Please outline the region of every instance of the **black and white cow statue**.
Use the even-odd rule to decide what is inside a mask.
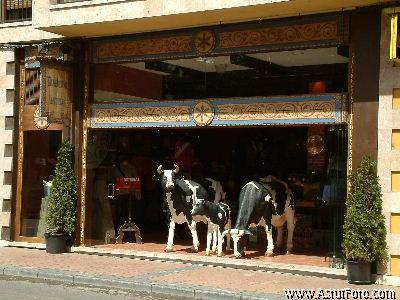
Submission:
[[[187,223],[192,235],[193,243],[192,250],[198,252],[199,242],[195,223],[200,222],[208,223],[206,218],[201,216],[192,216],[191,212],[195,203],[200,200],[211,201],[215,203],[221,202],[225,202],[225,194],[220,183],[218,181],[208,178],[202,180],[202,183],[196,182],[192,180],[186,180],[178,177],[179,167],[175,164],[173,170],[164,169],[161,164],[157,169],[157,173],[154,178],[161,181],[161,185],[165,194],[165,199],[167,203],[171,218],[170,220],[168,238],[166,250],[168,252],[173,250],[173,244],[175,224],[180,224]],[[215,251],[217,247],[217,233],[213,234],[213,247],[212,251]],[[227,247],[228,251],[230,246],[228,243]]]
[[[251,234],[250,227],[264,226],[266,232],[268,244],[266,254],[268,256],[273,256],[274,247],[272,233],[272,226],[276,227],[278,232],[277,241],[277,246],[281,247],[283,243],[283,227],[286,222],[288,234],[287,241],[287,253],[291,253],[293,246],[293,233],[295,225],[294,206],[294,201],[291,190],[286,183],[272,176],[267,176],[263,182],[252,181],[246,184],[241,190],[239,197],[239,205],[237,219],[234,228],[229,231],[234,242],[234,255],[239,258],[244,256],[244,236]],[[223,233],[226,234],[228,230]]]
[[[230,209],[227,204],[222,202],[216,203],[207,200],[199,199],[193,206],[193,208],[191,212],[192,216],[200,216],[206,219],[208,223],[207,242],[206,251],[206,255],[210,255],[211,245],[211,240],[217,241],[217,255],[222,257],[222,250],[224,239],[223,232],[230,229]],[[230,239],[229,235],[227,244],[229,245]],[[230,246],[227,246],[229,251]]]

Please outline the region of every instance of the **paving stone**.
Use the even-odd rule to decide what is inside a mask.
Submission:
[[[38,276],[38,270],[29,268],[8,267],[7,267],[5,267],[3,271],[3,275],[8,276],[15,276],[29,278],[37,278]]]
[[[224,291],[220,291],[211,289],[210,290],[200,289],[196,289],[195,292],[195,299],[199,299],[222,300],[227,300],[236,299],[240,300],[241,298],[241,292],[237,293]]]
[[[151,285],[151,291],[156,294],[161,294],[175,296],[180,297],[193,298],[194,296],[194,290],[193,288],[185,287],[177,285],[172,285],[158,284],[156,283]]]
[[[71,274],[61,273],[60,271],[56,270],[39,270],[37,278],[39,279],[55,281],[70,283],[73,283],[74,281],[74,276]]]
[[[241,298],[243,300],[287,300],[287,298],[283,296],[275,294],[258,294],[246,293],[242,293]]]

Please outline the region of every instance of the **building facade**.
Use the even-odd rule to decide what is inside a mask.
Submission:
[[[147,169],[165,158],[149,158],[145,154],[157,145],[157,155],[170,144],[180,143],[178,136],[198,135],[198,141],[190,140],[199,154],[200,165],[209,159],[203,141],[216,141],[235,132],[224,143],[228,145],[220,151],[232,156],[232,149],[256,160],[262,158],[263,151],[278,161],[280,149],[287,149],[286,160],[296,167],[279,170],[279,166],[261,167],[249,164],[238,173],[233,166],[225,177],[234,186],[239,186],[242,179],[237,177],[241,172],[250,177],[263,172],[275,172],[284,177],[309,178],[303,182],[309,187],[309,198],[323,197],[323,190],[330,194],[336,206],[332,224],[339,224],[343,209],[346,174],[359,163],[364,154],[377,159],[384,200],[384,212],[387,219],[388,241],[391,257],[387,275],[400,276],[399,211],[398,198],[399,186],[398,146],[399,124],[397,112],[396,68],[389,54],[393,35],[391,1],[261,1],[101,1],[59,1],[37,0],[32,7],[30,0],[23,5],[12,1],[2,1],[4,15],[0,30],[1,55],[0,59],[1,77],[0,81],[2,130],[0,144],[2,186],[0,190],[1,208],[1,240],[44,242],[39,233],[42,193],[35,185],[49,179],[56,152],[53,146],[65,138],[71,139],[75,145],[76,169],[79,175],[78,228],[76,244],[95,245],[113,225],[92,226],[107,214],[111,217],[113,208],[103,201],[106,185],[111,180],[109,167],[119,160],[111,151],[126,155],[124,143],[142,150],[128,155],[134,155],[139,169]],[[328,248],[337,250],[341,228],[322,224],[315,231],[329,236]],[[235,137],[246,138],[254,134],[253,149],[243,149],[230,141]],[[291,144],[278,138],[286,134],[298,142]],[[267,151],[268,137],[275,150]],[[302,161],[297,164],[296,152],[301,153]],[[190,131],[203,127],[203,132]],[[315,180],[318,174],[325,179]]]

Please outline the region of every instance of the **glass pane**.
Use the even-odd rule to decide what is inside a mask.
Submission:
[[[35,68],[37,69],[27,69],[25,75],[25,104],[28,105],[37,105],[39,104],[40,84],[40,72],[39,68]]]
[[[347,68],[348,58],[337,53],[336,47],[331,48],[313,49],[292,51],[236,54],[212,57],[201,57],[159,61],[134,62],[119,64],[99,64],[95,66],[94,79],[94,102],[124,101],[133,102],[217,98],[240,97],[262,97],[278,95],[295,95],[312,93],[339,92],[347,92]]]
[[[57,155],[58,150],[60,146],[62,137],[61,131],[27,131],[24,135],[24,155],[21,212],[21,230],[20,235],[30,237],[43,237],[45,230],[45,219],[47,199],[45,196],[45,191],[44,186],[45,182],[49,181],[54,173]]]

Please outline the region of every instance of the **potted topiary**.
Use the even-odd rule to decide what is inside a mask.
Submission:
[[[372,282],[371,278],[371,263],[383,264],[387,262],[385,217],[382,214],[382,199],[381,190],[377,173],[377,163],[369,157],[363,157],[359,167],[350,175],[350,189],[346,205],[347,210],[345,215],[344,228],[343,249],[347,262],[348,282],[355,284],[369,284]]]
[[[46,251],[49,253],[62,253],[67,251],[66,244],[68,238],[72,235],[75,230],[76,216],[76,209],[77,187],[76,178],[73,167],[73,147],[69,141],[64,141],[61,146],[58,152],[58,157],[49,198],[48,208],[46,220],[47,227],[45,236],[46,240]]]

